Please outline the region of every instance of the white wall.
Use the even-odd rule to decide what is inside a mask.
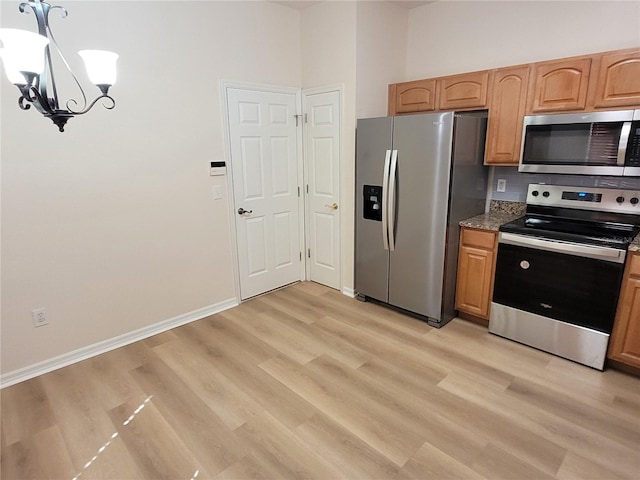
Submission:
[[[95,109],[83,117],[70,120],[65,133],[59,133],[52,123],[34,111],[20,111],[17,106],[18,91],[2,77],[1,119],[2,201],[2,279],[1,370],[4,374],[104,340],[235,298],[225,177],[209,177],[208,162],[225,158],[219,79],[297,86],[301,84],[300,13],[269,2],[184,2],[72,1],[65,3],[70,15],[62,20],[53,11],[51,21],[58,40],[84,83],[88,83],[74,53],[84,47],[110,48],[120,53],[118,81],[111,91],[117,102],[115,110]],[[18,1],[1,2],[2,26],[35,29],[34,17],[18,13]],[[46,307],[50,324],[36,329],[32,326],[31,309]],[[212,185],[221,184],[226,198],[213,201]]]
[[[453,74],[611,50],[640,46],[640,2],[636,0],[630,1],[603,1],[440,1],[410,10],[409,18],[406,80]]]
[[[403,81],[406,66],[407,39],[409,10],[392,3],[376,1],[358,1],[357,6],[357,45],[356,64],[357,68],[356,95],[356,110],[357,118],[387,116],[387,101],[388,85]]]
[[[302,88],[308,88],[339,84],[343,85],[343,109],[341,163],[341,221],[342,287],[348,290],[353,288],[354,202],[353,189],[354,182],[356,99],[356,2],[327,1],[317,4],[302,11],[301,20],[302,70]]]
[[[66,1],[70,16],[64,20],[52,15],[53,28],[66,53],[87,47],[110,48],[121,53],[118,81],[112,92],[118,104],[112,112],[98,107],[84,117],[71,120],[64,134],[59,134],[51,122],[33,111],[23,112],[16,107],[17,91],[3,79],[0,95],[1,183],[1,374],[234,298],[227,192],[223,200],[212,200],[213,184],[227,185],[224,178],[208,176],[208,161],[225,159],[219,79],[305,87],[344,84],[341,209],[342,213],[343,287],[353,288],[354,159],[356,117],[385,115],[388,83],[640,45],[640,2],[438,2],[404,12],[399,7],[381,2],[366,3],[325,1],[301,12],[269,2],[222,1],[133,2]],[[18,0],[0,2],[1,26],[34,29],[33,16],[18,14]],[[46,307],[51,324],[37,329],[31,325],[31,309]],[[68,53],[76,71],[82,70],[74,53]]]

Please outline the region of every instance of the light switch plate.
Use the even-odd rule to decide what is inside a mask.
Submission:
[[[497,184],[497,189],[496,187],[497,192],[506,192],[506,179],[498,179]]]

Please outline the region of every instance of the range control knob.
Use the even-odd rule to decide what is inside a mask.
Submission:
[[[532,190],[532,194],[535,198],[536,197],[539,195],[539,191],[535,190],[533,192]]]
[[[639,203],[640,199],[638,197],[634,197],[630,199],[630,203],[633,205],[635,205]]]
[[[624,203],[625,199],[623,196],[619,196],[616,198],[616,202],[620,204]]]
[[[543,192],[543,197],[547,198],[548,196],[549,198],[550,194],[548,191],[544,191],[546,192]]]

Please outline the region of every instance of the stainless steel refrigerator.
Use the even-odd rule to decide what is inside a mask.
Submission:
[[[455,291],[460,221],[484,212],[487,187],[487,170],[483,165],[486,130],[486,114],[479,112],[456,113],[446,112],[358,120],[356,138],[355,288],[358,299],[379,301],[420,316],[431,325],[441,327],[455,316]]]

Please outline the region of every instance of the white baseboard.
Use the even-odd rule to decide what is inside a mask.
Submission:
[[[346,287],[343,287],[342,289],[342,293],[345,295],[350,297],[353,298],[356,296],[356,293],[354,289]]]
[[[189,312],[113,338],[90,345],[14,371],[4,374],[0,376],[0,389],[10,386],[35,377],[72,364],[152,336],[223,311],[238,305],[237,299],[233,298],[200,309]]]

